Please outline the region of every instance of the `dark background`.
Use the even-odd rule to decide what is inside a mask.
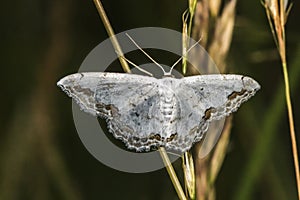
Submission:
[[[165,169],[145,174],[130,174],[117,171],[103,165],[90,155],[81,142],[74,127],[71,110],[71,100],[56,87],[56,82],[65,75],[76,72],[86,55],[99,43],[108,37],[92,1],[73,1],[65,0],[43,1],[34,0],[30,1],[4,1],[0,7],[1,65],[1,105],[0,126],[1,130],[0,141],[0,199],[178,199]],[[263,6],[259,0],[255,1],[241,1],[237,2],[236,21],[232,43],[228,58],[228,72],[248,75],[256,79],[263,86],[256,96],[240,108],[239,112],[234,115],[231,139],[227,155],[216,183],[217,199],[233,199],[241,196],[245,199],[296,199],[296,187],[283,85],[282,69]],[[105,0],[103,4],[116,33],[133,28],[150,26],[163,27],[180,31],[182,26],[181,16],[187,7],[187,1],[180,0],[146,1],[129,0],[125,1],[119,0],[111,1]],[[299,77],[300,73],[299,4],[296,0],[286,24],[287,54],[296,131],[299,131],[300,108]],[[181,165],[179,161],[175,166],[181,178]]]

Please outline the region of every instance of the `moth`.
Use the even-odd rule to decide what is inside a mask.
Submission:
[[[224,75],[219,74],[184,77],[179,79],[168,75],[159,79],[151,77],[133,74],[98,72],[87,72],[69,75],[61,79],[57,84],[60,88],[76,101],[82,110],[92,115],[106,119],[108,130],[112,133],[114,137],[123,141],[129,149],[133,149],[137,151],[148,151],[153,147],[157,147],[162,146],[168,149],[177,151],[184,152],[190,149],[194,143],[200,141],[207,129],[210,122],[214,120],[218,120],[228,115],[237,110],[240,105],[251,97],[260,89],[260,85],[253,79],[245,76],[232,74]]]
[[[208,75],[201,75],[179,78],[172,77],[172,71],[174,67],[183,57],[183,56],[173,64],[169,72],[165,71],[162,66],[153,59],[142,49],[133,40],[129,35],[127,35],[134,44],[164,72],[164,76],[160,79],[153,77],[134,74],[99,72],[89,72],[72,74],[65,77],[58,81],[57,85],[79,105],[80,109],[92,115],[105,119],[109,130],[115,138],[122,140],[128,148],[138,151],[147,151],[162,146],[170,150],[185,152],[189,150],[195,142],[200,141],[208,129],[209,123],[212,121],[221,119],[236,111],[240,105],[251,97],[260,89],[260,85],[252,78],[240,75],[229,74],[227,75],[216,74]],[[122,57],[141,71],[150,74],[125,58],[126,57]],[[195,43],[186,53],[197,44]]]

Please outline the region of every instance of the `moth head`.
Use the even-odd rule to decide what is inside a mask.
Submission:
[[[161,77],[164,78],[168,78],[166,77],[175,78],[175,76],[170,73],[163,73],[165,74]]]

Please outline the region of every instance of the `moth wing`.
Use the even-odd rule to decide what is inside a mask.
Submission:
[[[57,85],[65,92],[71,97],[75,100],[82,110],[94,116],[100,116],[106,118],[110,116],[101,108],[97,108],[97,104],[102,103],[105,105],[120,104],[123,98],[130,95],[140,88],[141,88],[157,79],[149,77],[143,77],[143,82],[140,82],[142,76],[130,74],[114,73],[90,72],[84,73],[78,73],[67,76],[58,81]],[[112,93],[115,96],[110,97]]]
[[[255,95],[256,91],[260,89],[260,85],[252,78],[240,75],[235,75],[231,74],[227,75],[216,74],[214,75],[204,75],[188,77],[184,77],[181,82],[182,88],[188,88],[193,91],[201,108],[200,113],[201,111],[202,118],[208,121],[214,120],[218,120],[236,111],[241,104],[246,101],[250,98]],[[202,109],[206,109],[204,113]]]
[[[86,73],[79,73],[70,75],[65,77],[58,82],[58,84],[63,90],[65,92],[77,102],[82,110],[95,116],[99,116],[106,119],[107,121],[109,131],[117,138],[123,140],[130,149],[142,150],[145,146],[149,151],[150,145],[148,140],[150,135],[155,135],[161,124],[161,118],[158,105],[160,100],[157,88],[158,84],[156,78],[138,75],[130,74],[114,73],[88,72]],[[154,147],[159,141],[154,140]]]
[[[211,121],[216,121],[215,127],[219,124],[216,120],[220,120],[231,113],[237,110],[240,105],[254,95],[256,91],[260,88],[259,84],[251,78],[239,75],[199,75],[201,76],[183,77],[176,91],[181,107],[182,107],[180,116],[183,119],[179,121],[179,132],[181,132],[189,138],[185,140],[193,140],[193,142],[199,141],[207,130]],[[211,138],[205,138],[204,143],[208,142],[206,149],[203,149],[201,155],[203,157],[209,152],[219,137],[220,131],[216,131],[217,135],[209,136],[205,136]]]

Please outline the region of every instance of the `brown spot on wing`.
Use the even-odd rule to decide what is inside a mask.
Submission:
[[[151,135],[149,138],[149,139],[154,140],[154,139],[160,141],[161,141],[161,136],[158,134],[154,134],[156,135]]]
[[[173,134],[171,134],[171,136],[166,139],[166,142],[171,142],[174,138],[175,140],[175,138],[177,135],[177,133]]]
[[[238,96],[242,96],[247,90],[243,89],[242,90],[238,92],[236,91],[232,92],[230,95],[229,94],[227,98],[230,100],[232,100]]]
[[[111,104],[107,105],[99,103],[98,103],[95,105],[97,109],[97,111],[103,112],[105,113],[103,114],[108,114],[109,111],[112,116],[117,116],[119,115],[119,111],[118,108]],[[107,112],[104,112],[105,110]]]
[[[208,120],[211,116],[212,113],[215,112],[215,108],[213,107],[208,108],[205,112],[204,117],[203,115],[203,119]]]
[[[88,88],[82,88],[81,86],[77,85],[73,87],[72,90],[77,92],[82,93],[88,96],[93,96],[94,94],[94,92]]]

